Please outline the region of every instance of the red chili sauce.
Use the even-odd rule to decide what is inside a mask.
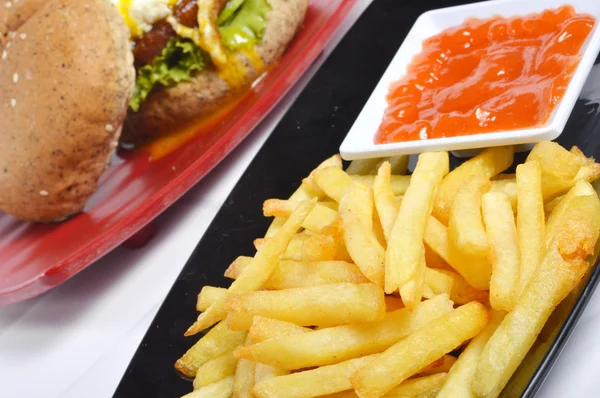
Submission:
[[[391,85],[387,98],[388,106],[376,136],[376,143],[385,143],[467,135],[534,127],[545,123],[562,97],[580,59],[579,52],[595,23],[594,17],[577,13],[570,5],[536,14],[512,18],[496,17],[486,20],[470,19],[461,25],[448,29],[424,41],[422,51],[411,62],[404,77]]]

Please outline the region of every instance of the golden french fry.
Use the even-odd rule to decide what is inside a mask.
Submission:
[[[378,356],[374,355],[353,359],[333,365],[325,366],[284,376],[276,377],[262,382],[254,387],[253,391],[256,397],[261,398],[307,398],[331,394],[351,389],[350,376],[357,370]]]
[[[314,179],[314,175],[316,171],[326,168],[335,168],[342,169],[343,166],[341,157],[336,154],[323,162],[305,178],[302,181],[302,183],[308,185],[312,191],[317,192],[320,198],[324,198],[325,194],[320,188]]]
[[[350,164],[346,170],[346,173],[350,175],[364,175],[375,174],[378,166],[386,158],[370,158],[368,159],[361,159],[353,160]]]
[[[563,199],[564,195],[562,196],[558,196],[550,201],[544,205],[544,211],[546,220],[558,204]]]
[[[554,309],[578,283],[585,274],[588,264],[582,259],[565,260],[561,256],[556,245],[548,249],[543,261],[538,267],[520,297],[513,311],[508,314],[486,344],[481,354],[473,381],[472,388],[477,397],[497,397],[521,362],[531,347],[546,321]]]
[[[398,215],[399,207],[395,199],[394,193],[391,187],[390,182],[391,168],[390,163],[386,161],[380,166],[374,181],[373,188],[374,199],[375,205],[386,241],[388,241],[395,221]]]
[[[454,270],[442,257],[429,247],[429,245],[425,245],[425,256],[426,266],[435,269]],[[426,231],[424,237],[424,241],[427,233],[427,226]]]
[[[315,200],[302,202],[294,211],[290,217],[276,234],[258,251],[250,264],[232,284],[228,290],[231,293],[244,292],[258,290],[269,278],[273,270],[277,265],[279,259],[284,253],[293,237],[300,227],[301,223],[314,206]],[[225,318],[226,314],[225,307],[225,299],[220,299],[199,316],[196,322],[186,331],[185,335],[193,335],[211,326]]]
[[[517,212],[518,208],[518,191],[517,186],[516,179],[510,178],[509,179],[493,180],[490,187],[489,192],[501,192],[507,195],[511,204],[511,206],[514,212]]]
[[[519,294],[523,291],[531,276],[543,258],[545,249],[545,220],[544,205],[542,191],[541,168],[537,161],[531,161],[517,166],[516,173],[516,179],[518,194],[517,229],[519,242],[520,252]]]
[[[454,398],[458,397],[465,398],[475,398],[471,388],[477,365],[482,351],[487,342],[505,316],[505,312],[491,311],[491,319],[487,326],[473,339],[463,351],[454,365],[451,367],[439,392],[436,398]]]
[[[425,267],[425,283],[431,290],[434,295],[445,294],[451,297],[454,287],[455,279],[451,276],[436,269],[432,269]]]
[[[506,147],[497,147],[486,149],[474,157],[468,160],[448,174],[441,183],[438,192],[432,214],[445,225],[448,225],[451,209],[454,203],[456,195],[465,182],[474,176],[478,176],[484,179],[490,179],[507,169],[513,163],[514,155],[514,149],[511,145]]]
[[[451,249],[470,257],[484,257],[488,255],[489,247],[481,214],[481,196],[489,190],[491,184],[488,180],[478,176],[475,176],[465,182],[463,186],[457,192],[453,206],[450,212],[450,216],[448,226],[448,232],[451,245]]]
[[[418,372],[417,376],[420,377],[433,375],[443,373],[447,373],[455,363],[457,360],[457,358],[451,355],[445,355],[436,361],[431,364],[425,368]]]
[[[225,322],[220,322],[209,331],[176,362],[175,367],[180,372],[189,377],[195,377],[199,367],[210,360],[215,358],[232,350],[243,342],[246,336],[246,332],[233,331],[229,330]]]
[[[232,396],[233,388],[233,376],[228,376],[216,382],[202,387],[182,397],[183,398],[228,398]]]
[[[402,383],[384,395],[384,398],[393,397],[408,397],[431,398],[435,398],[438,392],[442,386],[447,376],[445,372],[437,373],[407,380]]]
[[[476,302],[471,302],[449,312],[433,320],[397,343],[352,375],[350,381],[360,397],[380,397],[405,380],[439,358],[460,346],[463,342],[475,336],[484,328],[488,321],[488,313],[484,306]]]
[[[323,233],[322,231],[336,221],[338,217],[337,208],[337,203],[335,202],[319,202],[307,216],[301,225],[305,229],[314,233]],[[335,210],[331,207],[333,203],[335,203]]]
[[[511,311],[514,307],[520,292],[519,287],[519,279],[520,257],[519,242],[513,214],[509,200],[504,193],[485,193],[482,198],[482,212],[486,226],[488,239],[490,246],[490,262],[492,266],[489,295],[491,307],[497,310]]]
[[[282,260],[274,270],[268,281],[264,283],[264,288],[269,289],[282,290],[297,287],[304,287],[337,283],[365,283],[369,282],[356,265],[348,262],[342,261],[300,262],[286,260]],[[234,279],[245,269],[251,260],[251,257],[240,256],[231,264],[225,274],[226,277]],[[226,289],[221,289],[220,294]]]
[[[431,321],[451,311],[454,306],[446,295],[439,295],[430,300],[419,303],[411,312],[406,308],[387,313],[381,321],[364,324],[347,325],[322,329],[312,332],[273,339],[248,346],[240,347],[234,352],[237,357],[291,370],[301,369],[316,366],[329,365],[357,357],[381,352],[399,341],[406,336],[426,325]]]
[[[260,316],[255,316],[252,324],[248,333],[248,337],[255,343],[258,343],[275,338],[280,338],[292,335],[302,334],[313,331],[310,329],[287,322]]]
[[[301,326],[334,326],[344,324],[360,322],[370,322],[381,320],[385,315],[385,304],[383,290],[376,284],[360,284],[342,283],[290,289],[278,291],[260,291],[237,294],[231,294],[226,302],[227,319],[229,327],[235,330],[248,330],[252,323],[253,316],[259,315],[291,322]]]
[[[288,200],[272,199],[267,199],[263,204],[263,215],[266,217],[289,217],[297,205],[297,203],[292,202]]]
[[[489,300],[488,292],[479,290],[469,285],[461,275],[454,271],[450,270],[436,269],[437,272],[444,274],[452,279],[452,290],[450,294],[450,299],[456,304],[462,305],[472,301],[477,301],[481,303],[487,303]]]
[[[255,378],[254,383],[255,385],[274,377],[286,375],[290,373],[289,371],[280,368],[274,367],[269,366],[261,363],[256,363],[255,368]]]
[[[393,173],[390,177],[390,185],[395,196],[404,195],[410,183],[411,176],[401,175],[393,175]],[[357,181],[368,187],[373,187],[375,180],[375,175],[354,175],[350,176],[353,181]]]
[[[399,175],[405,175],[407,172],[409,160],[409,155],[400,155],[398,156],[393,156],[388,158],[387,160],[390,164],[392,174]]]
[[[252,389],[254,386],[256,363],[242,359],[241,358],[238,362],[233,380],[232,397],[237,398],[253,398]]]
[[[315,171],[313,177],[320,189],[324,191],[326,195],[337,202],[339,202],[341,198],[352,182],[352,178],[342,170],[334,167],[330,167]]]
[[[373,231],[372,224],[372,218],[373,206],[371,192],[359,183],[354,182],[348,188],[340,201],[339,213],[342,220],[344,242],[350,256],[365,276],[372,282],[382,286],[384,279],[384,267],[385,251],[377,239]],[[371,223],[366,223],[367,218]]]
[[[405,194],[389,239],[385,265],[385,291],[389,294],[410,282],[413,288],[409,290],[413,296],[401,296],[407,307],[412,308],[416,302],[420,301],[423,287],[421,279],[424,271],[424,257],[423,236],[426,224],[431,212],[437,187],[444,176],[448,173],[449,167],[448,152],[431,152],[421,154],[411,178],[409,186]]]
[[[204,286],[201,291],[198,295],[197,303],[196,307],[197,311],[204,311],[208,309],[212,304],[218,300],[226,298],[227,293],[227,289],[218,287],[208,286]]]
[[[282,257],[281,259],[299,261],[326,261],[333,260],[336,255],[337,246],[334,238],[330,235],[314,234],[300,233],[295,235],[293,239],[289,243],[288,247]]]
[[[576,154],[571,153],[555,142],[547,141],[543,141],[536,144],[527,157],[527,162],[535,160],[539,163],[542,174],[543,197],[547,201],[567,191],[573,184],[579,171],[583,165],[583,160]]]
[[[196,376],[193,382],[194,390],[214,383],[234,374],[237,366],[238,359],[234,357],[232,350],[220,356],[212,359],[200,366],[196,374]]]
[[[300,203],[304,201],[313,199],[314,197],[321,198],[325,195],[320,191],[314,182],[312,175],[312,173],[316,170],[328,167],[337,167],[342,168],[342,161],[340,155],[334,155],[323,162],[314,170],[309,175],[307,178],[307,183],[303,182],[297,190],[290,196],[289,201],[296,203]],[[285,218],[279,217],[275,217],[265,235],[265,238],[273,237],[285,223]]]

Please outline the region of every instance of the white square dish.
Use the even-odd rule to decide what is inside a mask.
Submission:
[[[600,49],[600,0],[495,0],[434,10],[422,14],[415,23],[374,90],[340,147],[341,156],[347,160],[409,154],[440,150],[467,152],[474,149],[493,146],[529,144],[545,140],[553,140],[561,134]],[[572,5],[578,13],[587,13],[598,19],[581,50],[582,58],[562,98],[545,124],[538,127],[532,128],[461,136],[382,144],[375,144],[375,136],[388,104],[386,98],[390,84],[402,78],[414,56],[421,52],[423,41],[447,28],[462,24],[467,18],[474,17],[484,19],[499,15],[509,17],[541,12],[546,9],[559,7],[563,5]]]

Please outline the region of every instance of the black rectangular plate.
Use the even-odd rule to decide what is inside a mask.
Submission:
[[[173,364],[199,337],[183,337],[184,332],[198,316],[195,310],[197,294],[204,285],[229,286],[223,275],[224,270],[238,255],[254,255],[253,239],[264,234],[270,221],[262,216],[262,202],[268,198],[286,198],[296,189],[300,181],[320,162],[338,151],[341,142],[361,110],[385,69],[419,15],[428,10],[458,4],[452,1],[420,1],[376,0],[363,14],[307,86],[249,166],[223,205],[174,284],[126,371],[115,393],[114,397],[179,397],[191,391],[193,385],[174,370]],[[534,396],[567,340],[599,280],[600,268],[594,267],[588,278],[576,292],[557,309],[531,354],[509,383],[508,396]],[[558,141],[568,148],[576,144],[589,156],[600,157],[600,121],[598,103],[581,98],[577,103],[565,131]],[[583,92],[590,91],[589,80]],[[454,158],[452,162],[454,166],[460,162]],[[523,153],[517,161],[524,161]],[[596,64],[593,75],[600,66]]]

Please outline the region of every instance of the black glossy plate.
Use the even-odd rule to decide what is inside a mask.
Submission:
[[[375,0],[341,42],[304,90],[245,172],[218,213],[173,286],[126,371],[115,393],[115,397],[179,397],[191,391],[193,386],[173,369],[173,364],[199,337],[183,337],[184,332],[197,316],[195,308],[197,294],[204,285],[229,286],[223,275],[224,270],[238,255],[254,255],[253,239],[264,234],[271,220],[262,217],[262,202],[268,198],[286,198],[295,190],[301,180],[321,161],[337,152],[344,137],[417,17],[427,10],[459,4],[451,1],[423,1]],[[594,267],[581,287],[559,306],[525,361],[507,387],[506,396],[534,396],[567,340],[600,278],[600,267]],[[578,100],[565,131],[558,141],[568,148],[575,144],[589,156],[600,158],[600,118],[599,114],[600,86],[600,65],[596,64],[581,95],[587,97]],[[453,158],[453,166],[459,163]],[[517,161],[525,159],[522,154]]]

